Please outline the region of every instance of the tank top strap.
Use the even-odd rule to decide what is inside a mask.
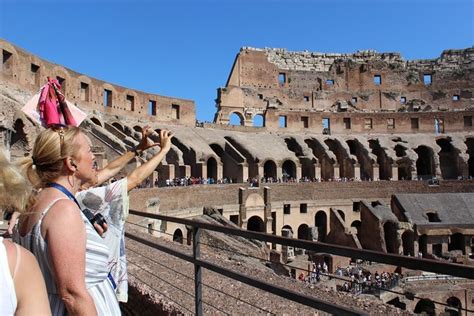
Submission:
[[[41,221],[46,214],[54,205],[54,204],[60,200],[69,200],[69,198],[63,197],[55,199],[41,212],[40,221]]]
[[[13,281],[14,281],[20,264],[21,258],[21,251],[19,245],[16,243],[14,243],[15,247],[16,255],[16,261],[14,271],[12,277]]]

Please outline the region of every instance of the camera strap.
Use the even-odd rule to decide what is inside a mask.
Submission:
[[[76,203],[80,210],[81,208],[81,207],[74,195],[67,189],[63,186],[57,183],[51,182],[46,184],[46,187],[51,187],[56,189],[60,191],[65,194],[68,198]]]

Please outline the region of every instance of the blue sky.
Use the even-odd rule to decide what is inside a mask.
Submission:
[[[473,0],[467,0],[335,0],[331,1],[267,0],[202,0],[147,1],[143,0],[61,0],[0,0],[0,37],[9,41],[47,60],[102,80],[147,92],[189,99],[196,101],[196,115],[199,120],[211,121],[215,112],[216,89],[225,85],[235,57],[241,46],[286,48],[287,50],[349,53],[364,49],[374,49],[380,52],[400,52],[405,59],[437,58],[443,49],[470,47],[474,45]]]

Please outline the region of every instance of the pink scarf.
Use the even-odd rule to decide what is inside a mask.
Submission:
[[[48,81],[41,89],[38,105],[41,120],[46,127],[52,125],[63,124],[68,125],[77,126],[76,122],[66,103],[64,96],[58,92],[62,87],[56,79],[52,79],[48,77]]]

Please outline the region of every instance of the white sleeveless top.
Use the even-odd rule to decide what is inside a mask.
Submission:
[[[5,246],[3,242],[3,237],[0,237],[0,283],[1,287],[0,296],[0,315],[14,315],[17,305],[17,299],[14,284],[14,278],[18,265],[20,258],[20,253],[18,250],[18,246],[16,245],[16,249],[17,257],[15,269],[13,276],[13,278],[10,272],[6,250]]]

